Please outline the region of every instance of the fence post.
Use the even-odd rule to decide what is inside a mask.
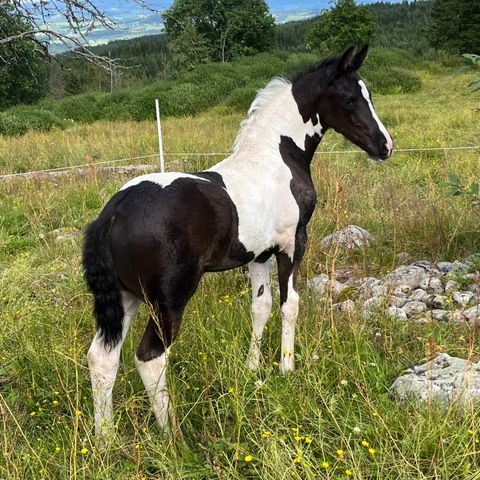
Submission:
[[[163,144],[161,127],[160,114],[159,101],[157,98],[155,101],[156,110],[157,126],[157,128],[159,145],[160,167],[160,171],[163,173],[165,170],[165,166],[163,150]]]

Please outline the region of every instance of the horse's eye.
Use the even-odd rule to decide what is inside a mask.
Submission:
[[[350,106],[356,103],[356,98],[354,97],[347,97],[346,102],[347,105]]]

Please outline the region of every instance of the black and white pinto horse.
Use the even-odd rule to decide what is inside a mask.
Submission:
[[[269,258],[275,254],[278,266],[282,325],[280,373],[294,370],[294,338],[299,299],[296,280],[307,238],[306,228],[317,202],[309,165],[326,129],[332,128],[363,149],[375,160],[384,160],[390,156],[393,146],[392,138],[375,112],[369,90],[357,73],[367,54],[367,46],[357,53],[353,46],[340,55],[315,65],[292,80],[275,78],[257,95],[241,128],[230,156],[211,168],[196,174],[176,173],[156,173],[139,176],[128,182],[109,201],[99,216],[87,229],[83,261],[86,281],[94,296],[94,308],[98,330],[87,355],[93,389],[96,433],[103,437],[112,426],[112,391],[119,364],[120,350],[130,324],[141,302],[149,303],[152,310],[145,332],[136,352],[135,362],[149,396],[158,425],[167,431],[169,403],[166,371],[169,349],[179,331],[185,306],[194,293],[204,272],[222,271],[248,264],[252,289],[253,333],[247,359],[247,366],[255,371],[260,363],[260,340],[273,305],[269,285]]]

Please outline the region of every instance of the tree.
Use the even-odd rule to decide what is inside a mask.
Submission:
[[[330,53],[339,51],[350,45],[362,45],[370,43],[374,37],[375,27],[375,18],[369,9],[365,6],[357,6],[354,0],[334,0],[332,3],[332,8],[323,12],[311,26],[306,35],[306,45],[309,50],[322,54]]]
[[[181,69],[185,68],[190,69],[199,64],[207,62],[210,60],[210,54],[207,40],[203,35],[199,33],[195,25],[192,21],[188,21],[180,32],[169,41],[169,50],[176,68]]]
[[[43,53],[35,49],[35,44],[27,38],[22,38],[22,33],[29,29],[30,25],[21,18],[11,12],[7,15],[4,10],[0,10],[0,33],[18,38],[14,42],[7,44],[0,43],[0,110],[18,103],[32,103],[45,96],[48,86],[48,72],[49,68],[46,57]]]
[[[95,4],[100,2],[96,0],[56,0],[52,1],[44,0],[0,0],[0,16],[20,19],[29,27],[15,33],[5,30],[0,26],[0,46],[8,46],[14,50],[19,40],[31,40],[31,48],[48,56],[49,48],[56,43],[63,44],[68,50],[72,50],[77,56],[82,57],[108,70],[118,67],[118,62],[114,59],[98,55],[89,47],[88,35],[92,30],[99,28],[113,30],[116,24]],[[148,0],[128,0],[156,13],[157,11],[148,6]],[[65,28],[57,29],[55,25],[60,24],[59,19],[63,20]],[[0,68],[4,59],[0,57]]]
[[[165,22],[165,28],[171,42],[174,42],[177,38],[189,24],[193,24],[197,32],[206,40],[211,58],[224,62],[238,55],[249,55],[270,49],[273,43],[274,29],[274,20],[264,0],[175,0],[172,6],[163,14]]]
[[[429,31],[429,40],[431,45],[436,49],[448,51],[454,53],[462,53],[467,52],[476,54],[480,53],[480,0],[433,0],[431,15],[431,21]]]

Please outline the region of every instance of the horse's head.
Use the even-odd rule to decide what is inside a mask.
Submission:
[[[375,160],[385,160],[390,156],[393,148],[393,140],[374,110],[370,92],[364,82],[357,73],[367,56],[368,45],[356,53],[355,47],[348,48],[341,56],[328,59],[302,79],[308,82],[308,90],[318,92],[318,103],[315,108],[318,113],[323,128],[332,128],[363,149]],[[315,112],[311,111],[309,117]]]
[[[385,160],[390,156],[393,148],[393,141],[389,133],[375,112],[369,90],[357,73],[367,56],[368,46],[355,53],[355,46],[348,49],[332,63],[328,70],[327,81],[327,88],[322,111],[326,125],[333,128],[364,150],[375,160]]]

